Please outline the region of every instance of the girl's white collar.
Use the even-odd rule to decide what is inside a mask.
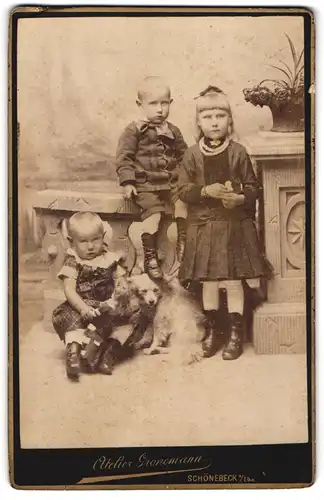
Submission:
[[[201,152],[206,156],[215,156],[225,151],[229,144],[229,140],[227,137],[225,140],[219,147],[214,148],[210,148],[205,144],[204,137],[202,137],[199,141],[199,147]]]

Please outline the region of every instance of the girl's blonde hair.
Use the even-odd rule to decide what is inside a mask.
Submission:
[[[198,124],[198,118],[200,113],[207,110],[219,109],[227,112],[229,116],[230,120],[228,136],[231,140],[235,135],[234,130],[234,126],[232,112],[229,102],[227,97],[223,91],[217,87],[210,86],[205,90],[200,93],[195,99],[196,103],[196,117],[195,121],[196,133],[196,137],[197,143],[203,136],[202,132]]]

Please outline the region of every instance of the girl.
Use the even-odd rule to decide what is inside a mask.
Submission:
[[[230,105],[224,93],[216,87],[209,87],[196,98],[196,121],[199,132],[199,142],[186,151],[180,171],[180,199],[188,205],[187,236],[184,256],[179,273],[179,278],[185,282],[202,282],[202,293],[203,305],[206,321],[206,329],[203,344],[204,353],[206,357],[213,355],[221,343],[219,304],[219,285],[221,280],[227,291],[229,334],[222,354],[223,360],[235,360],[242,354],[242,342],[244,294],[242,280],[261,277],[268,274],[270,270],[269,265],[261,253],[254,221],[256,200],[260,189],[249,157],[244,147],[232,140],[233,128],[233,120]]]

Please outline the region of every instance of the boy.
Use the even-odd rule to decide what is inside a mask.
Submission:
[[[129,199],[133,196],[134,200],[141,210],[141,218],[143,222],[143,232],[141,236],[144,253],[144,270],[153,279],[162,279],[162,273],[157,260],[157,234],[162,214],[171,211],[175,218],[178,232],[177,243],[177,258],[180,263],[184,252],[186,233],[185,227],[186,207],[178,198],[178,168],[187,146],[179,129],[167,120],[172,102],[170,88],[158,77],[146,77],[138,91],[137,105],[142,111],[145,119],[134,122],[127,126],[120,138],[118,143],[116,159],[116,168],[120,184],[123,188],[125,198]]]

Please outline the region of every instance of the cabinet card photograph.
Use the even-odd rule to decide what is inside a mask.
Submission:
[[[10,388],[9,431],[11,482],[15,488],[48,489],[276,488],[310,486],[314,479],[314,194],[314,15],[306,8],[27,7],[16,7],[10,14],[9,66],[10,174]]]

